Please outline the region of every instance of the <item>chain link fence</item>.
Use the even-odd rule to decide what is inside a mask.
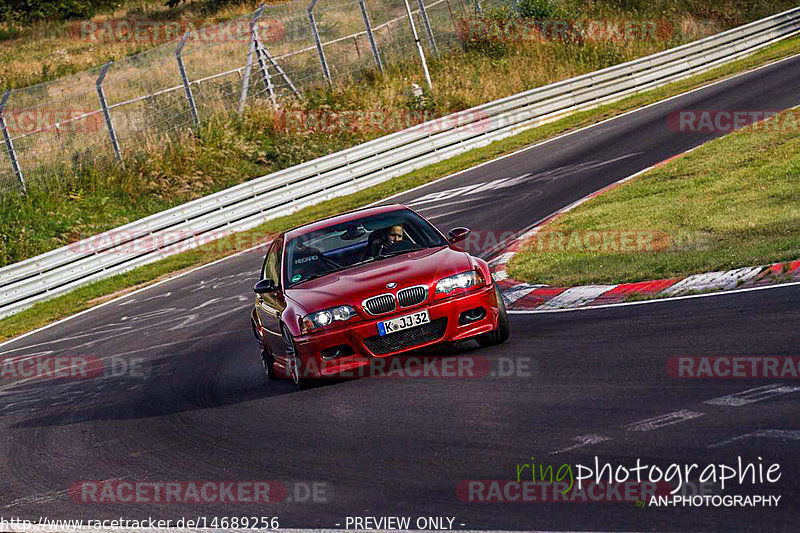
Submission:
[[[428,58],[462,49],[458,31],[460,21],[483,12],[491,1],[500,6],[501,0],[447,0],[316,0],[309,4],[303,1],[262,7],[249,16],[177,34],[173,40],[149,50],[97,68],[35,86],[8,91],[0,99],[0,128],[3,136],[0,157],[0,193],[23,192],[32,187],[46,187],[62,183],[65,176],[107,164],[122,165],[137,153],[163,145],[173,133],[193,127],[219,114],[241,113],[249,106],[278,106],[290,99],[301,99],[308,89],[347,82],[371,71],[381,71],[398,62],[422,64],[418,56],[420,47]],[[121,28],[99,28],[107,33],[98,32],[95,23],[85,23],[77,29],[81,39],[98,42]],[[415,40],[411,20],[418,36],[419,46]]]

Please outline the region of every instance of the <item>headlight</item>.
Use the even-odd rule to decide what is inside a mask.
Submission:
[[[483,278],[478,270],[471,270],[440,279],[436,285],[436,292],[437,294],[441,293],[448,294],[454,290],[459,289],[464,289],[483,284]]]
[[[350,306],[344,305],[312,313],[304,317],[302,322],[304,331],[310,331],[319,328],[331,325],[334,321],[346,321],[356,315],[355,309]]]

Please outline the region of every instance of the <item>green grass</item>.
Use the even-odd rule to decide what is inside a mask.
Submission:
[[[13,316],[0,320],[0,340],[4,340],[88,308],[121,291],[153,282],[175,272],[210,262],[267,239],[267,236],[316,219],[364,206],[386,197],[426,183],[552,137],[599,121],[731,75],[800,52],[800,37],[776,44],[749,57],[695,77],[592,110],[575,114],[560,120],[528,131],[384,183],[352,195],[328,201],[268,222],[253,230],[226,238],[201,248],[179,254],[129,272],[82,287],[70,293],[38,304]]]
[[[796,131],[775,131],[771,126],[776,118],[762,125],[746,128],[706,144],[694,151],[602,195],[559,217],[546,230],[571,235],[585,231],[658,231],[668,236],[668,244],[663,250],[622,252],[580,250],[578,246],[540,251],[541,247],[524,247],[509,263],[509,275],[515,279],[560,286],[629,282],[685,276],[690,274],[766,264],[800,258],[800,139]]]

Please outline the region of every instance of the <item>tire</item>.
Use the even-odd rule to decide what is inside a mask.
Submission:
[[[286,348],[287,362],[287,372],[296,389],[301,390],[305,389],[308,385],[308,379],[302,377],[301,360],[297,355],[297,351],[296,346],[292,337],[285,325],[281,325],[282,337]]]
[[[251,323],[254,335],[260,349],[260,355],[265,374],[269,381],[276,380],[277,376],[274,371],[274,358],[268,348],[264,345],[264,341],[261,334],[259,334],[258,329],[255,322],[251,319]]]
[[[510,325],[505,305],[499,290],[495,286],[495,292],[498,303],[499,314],[498,321],[498,325],[496,329],[488,333],[479,336],[475,339],[481,347],[487,347],[502,344],[507,341],[510,335]]]
[[[266,348],[262,348],[261,355],[262,363],[265,373],[267,380],[272,381],[277,380],[277,376],[274,371],[274,359],[270,351]]]

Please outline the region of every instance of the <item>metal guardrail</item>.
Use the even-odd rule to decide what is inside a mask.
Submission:
[[[69,291],[79,286],[133,269],[198,245],[204,236],[218,237],[223,233],[242,231],[316,203],[355,192],[575,112],[620,99],[633,93],[651,89],[710,69],[752,53],[770,44],[800,32],[800,7],[713,36],[639,59],[521,93],[409,128],[342,151],[264,176],[153,215],[95,236],[0,269],[0,317],[15,313],[38,302]],[[135,249],[143,242],[147,243],[144,249]]]

